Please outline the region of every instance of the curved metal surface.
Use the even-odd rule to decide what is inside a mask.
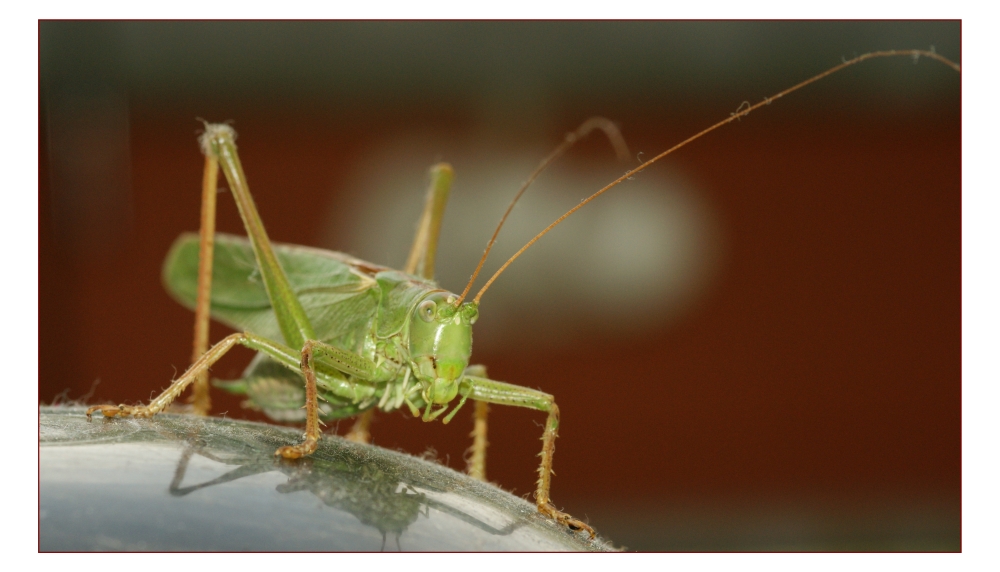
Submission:
[[[160,415],[153,419],[86,420],[83,407],[43,407],[40,411],[40,551],[426,551],[519,551],[612,550],[610,543],[574,535],[539,515],[531,503],[432,462],[373,446],[355,444],[336,437],[323,438],[315,455],[293,462],[274,458],[274,449],[302,438],[298,430],[258,423],[181,415]]]

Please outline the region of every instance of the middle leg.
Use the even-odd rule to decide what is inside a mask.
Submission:
[[[321,433],[320,426],[316,372],[317,362],[326,365],[328,370],[332,368],[338,372],[366,380],[371,379],[376,366],[367,358],[315,340],[307,340],[302,348],[299,366],[305,380],[306,429],[303,442],[297,445],[281,447],[274,454],[291,459],[299,458],[313,453],[317,448]]]

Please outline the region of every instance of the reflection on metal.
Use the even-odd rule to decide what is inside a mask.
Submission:
[[[43,408],[41,412],[40,491],[40,548],[44,551],[73,550],[338,550],[369,551],[384,550],[390,536],[397,550],[510,550],[531,551],[611,549],[604,541],[590,542],[569,534],[545,519],[526,501],[433,463],[402,454],[333,438],[325,439],[313,457],[292,462],[273,458],[275,445],[294,438],[295,430],[262,424],[168,414],[153,420],[84,421],[80,408]]]
[[[479,518],[463,511],[463,505],[469,505],[474,512],[477,506],[444,491],[416,487],[400,480],[394,475],[377,466],[350,460],[332,462],[310,458],[293,461],[272,457],[266,458],[251,456],[240,459],[219,457],[206,450],[197,438],[188,441],[168,490],[172,496],[184,496],[201,489],[226,483],[261,473],[279,471],[288,477],[287,482],[276,486],[275,490],[281,494],[308,491],[325,504],[351,513],[363,524],[373,527],[381,533],[384,547],[387,534],[392,534],[400,551],[400,536],[420,515],[430,519],[430,508],[445,512],[492,535],[507,535],[524,524],[494,510],[481,511],[507,521],[505,526],[497,529]],[[181,487],[190,459],[195,453],[220,463],[239,466],[212,480],[189,486]]]

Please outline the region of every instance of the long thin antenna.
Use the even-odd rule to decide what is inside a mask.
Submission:
[[[825,77],[857,63],[870,59],[882,57],[909,56],[916,61],[922,56],[936,60],[949,66],[957,72],[961,72],[961,66],[938,54],[933,50],[889,50],[867,53],[846,61],[759,102],[749,106],[741,105],[739,109],[727,118],[688,138],[626,173],[581,202],[557,219],[533,238],[504,263],[475,296],[473,303],[478,304],[485,292],[501,273],[526,250],[556,226],[578,210],[613,187],[630,178],[666,156],[722,126],[744,117],[753,111]]]
[[[574,144],[595,129],[601,129],[608,138],[620,160],[627,160],[629,156],[628,148],[617,126],[608,119],[601,117],[592,117],[584,122],[574,131],[567,134],[563,142],[544,158],[536,169],[523,184],[507,208],[493,234],[480,260],[467,285],[455,304],[456,309],[466,297],[483,266],[487,257],[495,243],[497,237],[507,218],[518,201],[531,184],[551,162],[570,148]]]

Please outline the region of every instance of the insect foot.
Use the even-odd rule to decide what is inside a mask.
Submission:
[[[293,446],[285,446],[281,447],[275,451],[274,455],[282,457],[286,459],[297,459],[311,454],[316,451],[318,444],[318,439],[306,437],[303,443]]]
[[[569,515],[558,510],[550,503],[546,502],[538,505],[539,512],[551,518],[560,524],[565,526],[575,532],[580,531],[584,531],[588,533],[591,539],[594,539],[596,535],[595,531],[588,525],[579,520],[574,518]]]
[[[99,411],[107,418],[135,416],[133,417],[147,417],[152,415],[146,411],[147,407],[137,407],[122,405],[101,405],[91,407],[87,409],[86,414],[88,420],[92,420],[92,415],[95,411]]]

